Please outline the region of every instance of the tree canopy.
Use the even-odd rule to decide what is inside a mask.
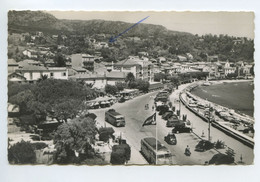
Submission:
[[[56,162],[59,163],[64,164],[77,162],[76,157],[80,157],[75,154],[77,154],[84,158],[93,157],[94,153],[93,155],[91,145],[93,143],[95,136],[96,132],[95,125],[95,120],[94,120],[90,117],[80,116],[82,117],[75,118],[68,123],[64,123],[58,127],[57,131],[55,133],[54,140],[55,148],[57,149],[56,158]]]
[[[107,84],[105,87],[105,92],[108,94],[115,95],[118,91],[118,90],[117,86]]]
[[[15,144],[8,149],[8,159],[9,163],[14,164],[34,164],[36,160],[36,155],[33,148],[31,143],[29,142],[25,142],[23,139],[22,141]]]
[[[10,83],[9,87],[9,91],[8,95],[9,97],[8,101],[13,104],[18,104],[20,107],[21,115],[25,115],[32,114],[40,121],[48,115],[50,115],[58,120],[58,121],[63,122],[70,118],[71,119],[75,117],[82,108],[84,100],[89,100],[95,98],[97,94],[96,91],[77,82],[69,80],[61,80],[47,79],[39,82],[35,84],[24,84]]]

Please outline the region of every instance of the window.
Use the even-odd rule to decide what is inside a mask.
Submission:
[[[63,71],[62,76],[66,76],[66,72],[64,72]]]
[[[50,75],[52,78],[54,75],[54,73],[51,72]]]
[[[131,67],[123,67],[124,70],[131,70]]]
[[[30,78],[32,81],[33,77],[32,79],[33,76],[31,71],[30,74]]]
[[[121,70],[121,67],[118,66],[114,66],[114,70]]]

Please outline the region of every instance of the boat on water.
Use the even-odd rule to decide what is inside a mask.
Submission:
[[[202,84],[204,86],[210,86],[211,84],[211,83],[207,81]]]
[[[239,117],[234,117],[231,109],[232,116],[229,112],[231,110],[227,110],[223,108],[217,107],[216,106],[215,111],[216,116],[224,120],[226,122],[220,121],[219,120],[219,119],[214,117],[210,118],[212,126],[220,130],[248,146],[252,148],[254,148],[254,144],[253,133],[251,137],[249,134],[251,133],[249,132],[254,133],[253,128],[253,124],[250,125]],[[206,122],[210,121],[209,120],[209,115],[208,115],[204,112],[201,113],[200,111],[195,108],[197,107],[192,107],[188,104],[191,104],[186,100],[184,95],[187,95],[187,93],[180,93],[179,96],[180,101],[191,111],[196,115]],[[234,125],[236,127],[244,126],[243,131],[238,130],[234,129]],[[206,111],[208,109],[207,106],[204,110]],[[234,124],[234,119],[236,119],[236,120]],[[240,123],[235,123],[237,122],[239,122]],[[247,124],[248,125],[243,125],[245,124]]]

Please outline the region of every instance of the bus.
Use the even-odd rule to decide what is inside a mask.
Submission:
[[[157,152],[156,149],[156,139],[152,137],[146,137],[148,138],[143,138],[141,141],[141,152],[142,154],[148,162],[150,164],[172,164],[172,155],[170,151],[162,144],[157,140]],[[157,157],[157,162],[156,160]]]
[[[105,112],[105,121],[117,127],[124,127],[125,125],[125,117],[119,113],[117,112],[113,109],[109,109],[109,110]]]

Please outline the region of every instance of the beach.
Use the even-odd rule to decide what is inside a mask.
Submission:
[[[233,109],[237,112],[245,114],[250,116],[253,117],[254,109],[254,86],[252,81],[246,80],[223,80],[221,81],[210,81],[211,85],[209,86],[203,86],[201,85],[195,88],[191,91],[191,93],[200,97],[204,99],[225,107],[230,108],[228,109]]]

